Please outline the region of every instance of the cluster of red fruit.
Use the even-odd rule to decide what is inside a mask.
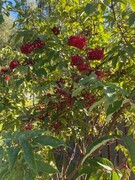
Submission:
[[[10,73],[12,70],[13,72],[13,68],[14,69],[19,65],[20,65],[19,61],[11,61],[9,64],[9,68],[7,67],[3,67],[0,69],[0,73],[3,75],[4,79],[8,81],[10,78],[11,77],[7,74]]]
[[[80,72],[83,71],[88,70],[89,69],[89,65],[87,64],[86,63],[85,59],[83,58],[79,55],[74,55],[72,56],[71,57],[71,64],[72,66],[76,66],[79,72],[80,70]]]
[[[96,48],[97,49],[90,49],[87,53],[87,58],[85,59],[83,58],[79,55],[78,54],[74,55],[71,56],[71,64],[72,66],[76,66],[78,70],[78,71],[82,72],[80,71],[85,71],[89,69],[90,68],[87,60],[102,60],[104,57],[104,49],[100,49]],[[68,45],[71,46],[75,47],[81,50],[82,49],[86,46],[87,41],[85,37],[83,36],[73,36],[69,37],[68,41]],[[99,72],[97,72],[97,77],[99,73],[102,74]]]
[[[68,45],[71,46],[75,47],[81,50],[84,48],[87,42],[86,38],[83,36],[70,36],[68,40]]]
[[[100,49],[96,48],[97,49],[92,49],[88,51],[87,55],[89,60],[102,60],[104,57],[104,49]]]
[[[45,43],[40,40],[41,39],[38,39],[36,40],[32,43],[26,43],[21,46],[20,49],[23,54],[28,54],[35,50],[36,49],[40,49],[44,47]]]

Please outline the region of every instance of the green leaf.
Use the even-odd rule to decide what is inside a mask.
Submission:
[[[108,171],[112,171],[112,168],[110,166],[103,164],[99,162],[97,162],[98,164]]]
[[[92,166],[94,166],[98,168],[102,166],[103,168],[102,164],[108,166],[112,169],[114,168],[114,167],[111,161],[110,162],[107,158],[95,157],[93,158],[91,158],[86,161],[88,163]]]
[[[111,176],[111,180],[120,180],[119,176],[118,175],[115,171],[112,171]]]
[[[27,170],[25,174],[24,180],[34,180],[36,178],[33,177],[33,173],[29,170]]]
[[[85,166],[87,167],[83,167],[83,168],[79,170],[77,178],[78,177],[79,177],[86,174],[92,174],[92,173],[97,171],[97,169],[90,166]]]
[[[116,101],[112,104],[110,104],[108,108],[106,114],[107,112],[107,115],[111,114],[115,112],[121,107],[123,100],[119,100],[121,101]]]
[[[25,131],[24,133],[26,136],[27,140],[33,139],[34,138],[39,135],[43,134],[45,131],[41,129],[39,129],[37,130]]]
[[[0,23],[1,25],[4,21],[3,15],[1,13],[0,15]]]
[[[104,145],[108,142],[117,138],[119,138],[115,135],[110,135],[112,136],[106,136],[101,138],[97,140],[89,146],[85,155],[82,161],[82,165],[86,159],[95,151]]]
[[[42,172],[50,174],[58,173],[58,171],[53,167],[49,164],[42,161],[38,161],[38,159],[36,162],[37,166],[37,170],[40,172]]]
[[[133,25],[135,22],[135,13],[131,13],[133,14],[130,14],[128,21],[129,21],[129,26]]]
[[[112,102],[112,101],[116,96],[116,94],[115,89],[109,86],[105,86],[104,88],[104,92],[106,95],[109,101]]]
[[[135,0],[129,0],[132,11],[134,11],[135,13]]]
[[[9,163],[10,170],[12,170],[17,159],[17,156],[20,150],[20,147],[16,146],[18,147],[10,147],[7,151]]]
[[[103,0],[103,2],[106,6],[110,6],[109,5],[111,1],[112,0]]]
[[[95,8],[93,4],[90,4],[88,3],[85,8],[84,10],[86,13],[88,15],[95,11]]]
[[[2,112],[5,108],[4,104],[0,104],[0,112]]]
[[[127,149],[131,158],[132,166],[135,166],[135,142],[131,136],[126,136],[126,135],[121,138],[123,139]]]
[[[36,170],[36,165],[34,156],[32,148],[29,142],[26,141],[26,139],[25,135],[21,135],[21,138],[20,136],[19,141],[22,147],[24,155],[24,158],[25,160],[34,171]]]
[[[101,172],[93,173],[92,174],[89,179],[90,180],[100,180],[100,179],[102,176],[103,172],[99,171]],[[103,178],[102,177],[102,179],[103,179]]]
[[[40,144],[43,146],[50,146],[54,148],[58,147],[59,146],[66,146],[66,144],[62,141],[58,139],[51,136],[47,136],[43,135],[44,136],[40,136],[34,139],[33,138],[33,142]]]
[[[91,111],[96,107],[103,103],[106,99],[104,96],[103,98],[96,102],[91,106],[90,107],[88,111],[90,112]]]
[[[41,68],[35,71],[35,72],[38,77],[42,77],[44,75],[45,76],[47,74],[44,68]]]
[[[79,81],[79,85],[80,84],[84,85],[90,82],[96,81],[97,79],[95,73],[91,73],[91,75],[89,76],[87,76],[83,78]]]
[[[2,158],[4,154],[4,150],[3,147],[0,146],[0,158]]]
[[[85,87],[84,86],[80,86],[80,87],[73,91],[72,96],[72,97],[76,97]]]
[[[18,179],[23,180],[24,178],[24,167],[23,166],[19,166],[15,172],[14,172],[13,176],[13,180],[17,180]]]

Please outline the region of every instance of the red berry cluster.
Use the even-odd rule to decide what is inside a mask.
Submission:
[[[2,74],[2,76],[7,82],[10,78],[10,76],[4,73],[8,73],[9,71],[9,69],[5,67],[2,67],[0,70],[0,74]]]
[[[24,54],[28,54],[35,50],[35,49],[39,49],[44,47],[45,43],[43,42],[39,39],[36,40],[32,43],[26,43],[20,47],[21,52]]]
[[[87,64],[83,64],[77,67],[78,71],[81,71],[79,72],[85,71],[89,69],[89,65]]]
[[[55,36],[56,34],[56,36],[60,34],[60,29],[57,27],[55,26],[51,29],[54,34]]]
[[[18,65],[20,65],[19,61],[11,61],[9,65],[9,66],[11,70],[15,69]]]
[[[95,69],[95,71],[94,71],[97,76],[97,79],[102,80],[100,81],[104,80],[105,76],[104,72],[99,69]]]
[[[10,76],[9,75],[5,75],[4,78],[7,82],[8,81],[10,80]]]
[[[85,37],[83,36],[70,36],[68,40],[68,45],[71,46],[75,47],[81,50],[85,47],[87,41]]]
[[[73,55],[72,57],[71,55],[71,65],[74,66],[79,66],[84,64],[84,60],[81,56],[77,55]]]
[[[70,93],[68,93],[65,91],[61,89],[56,89],[56,94],[59,98],[59,103],[58,108],[60,108],[60,109],[64,107],[64,103],[65,104],[70,108],[72,105],[72,98]]]
[[[76,66],[78,70],[78,71],[82,72],[80,71],[84,71],[88,69],[90,67],[88,66],[90,65],[86,64],[85,59],[84,60],[81,56],[77,55],[73,55],[72,57],[71,55],[71,64],[72,66]]]
[[[104,49],[100,49],[96,48],[97,49],[92,49],[88,51],[87,56],[88,54],[88,59],[91,60],[102,60],[104,57]]]
[[[8,72],[8,68],[4,67],[2,67],[0,71],[1,73],[5,73]]]

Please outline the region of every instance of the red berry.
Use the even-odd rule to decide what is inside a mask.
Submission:
[[[20,47],[20,49],[23,54],[27,54],[31,53],[34,49],[34,46],[30,46],[32,45],[30,43],[26,43]]]
[[[78,66],[83,65],[84,61],[84,60],[81,56],[77,55],[73,55],[72,57],[71,55],[71,65],[74,66]]]
[[[20,65],[19,61],[11,61],[9,65],[9,66],[11,70],[15,69],[18,65]]]
[[[77,67],[78,71],[81,71],[79,72],[85,71],[89,69],[89,65],[87,64],[83,64]]]
[[[45,43],[43,42],[39,39],[36,40],[30,45],[33,46],[34,49],[38,49],[37,48],[39,49],[44,47]]]
[[[10,76],[9,75],[6,75],[4,76],[5,80],[8,80],[6,81],[10,80]]]
[[[71,46],[75,47],[81,50],[85,47],[87,41],[85,37],[83,36],[72,36],[70,37],[69,37],[68,41],[68,45]]]
[[[8,72],[8,69],[6,67],[2,67],[0,71],[1,72],[5,72],[3,73]]]
[[[104,81],[105,76],[104,71],[103,73],[100,69],[96,69],[95,71],[95,75],[96,74],[98,79],[102,81],[103,79]]]
[[[92,50],[88,51],[87,56],[88,54],[88,59],[91,60],[102,60],[104,57],[104,49],[100,50],[102,49],[95,48],[97,49],[90,49]]]

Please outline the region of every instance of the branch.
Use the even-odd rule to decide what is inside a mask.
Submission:
[[[111,131],[112,131],[115,126],[117,122],[117,120],[125,109],[129,107],[130,107],[130,103],[128,102],[129,103],[125,103],[118,111],[114,113],[112,119],[111,124],[110,122],[108,129],[106,126],[107,130],[106,129],[105,134],[107,134]]]
[[[122,39],[123,37],[124,42],[126,45],[129,44],[126,39],[123,31],[122,30],[120,25],[118,24],[115,11],[113,2],[111,2],[111,6],[110,7],[113,13],[114,18],[116,22],[117,26],[121,33]]]

